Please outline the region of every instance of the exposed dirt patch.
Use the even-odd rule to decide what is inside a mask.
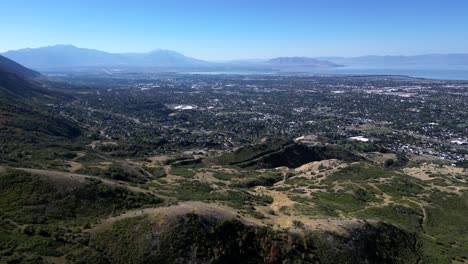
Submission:
[[[176,180],[185,179],[184,177],[170,174],[168,174],[162,179],[165,181],[169,183],[175,183]]]
[[[170,158],[170,156],[166,155],[158,155],[160,156],[156,156],[148,158],[152,163],[159,164],[159,165],[162,164]]]
[[[117,146],[118,144],[117,142],[113,141],[101,141],[97,140],[99,141],[93,141],[88,145],[86,145],[94,149],[95,148],[100,145],[112,145]]]
[[[461,176],[459,181],[465,182],[468,177],[468,172],[466,172],[464,168],[449,166],[451,165],[444,165],[429,163],[424,163],[417,167],[403,168],[403,172],[408,175],[426,181],[435,179],[448,177],[453,178],[457,176]]]
[[[108,170],[113,163],[111,162],[100,162],[99,165],[93,165],[88,167],[92,167],[97,168],[104,170]]]
[[[428,190],[432,190],[436,189],[443,192],[452,193],[462,196],[464,191],[468,190],[468,187],[458,186],[440,186],[434,185],[432,186],[424,189]]]
[[[385,153],[375,152],[371,152],[369,153],[364,153],[363,156],[364,157],[368,160],[369,160],[376,164],[380,165],[384,164],[385,160],[391,159],[395,161],[398,159],[397,155],[393,153]]]
[[[197,172],[194,177],[194,179],[197,179],[204,182],[211,183],[223,182],[224,183],[228,182],[229,181],[224,181],[214,177],[212,172]]]
[[[68,161],[66,162],[69,166],[68,171],[71,172],[75,172],[83,168],[83,165],[81,163],[74,161]]]
[[[325,160],[308,163],[301,166],[293,170],[296,174],[295,178],[296,177],[304,177],[308,179],[321,178],[319,181],[323,180],[328,176],[348,166],[347,164],[343,162],[336,159],[328,159],[330,160]]]
[[[166,218],[172,217],[189,213],[195,213],[214,217],[224,219],[233,218],[237,218],[247,224],[253,225],[253,223],[240,216],[239,217],[233,208],[218,204],[212,203],[207,203],[192,201],[186,202],[167,207],[149,208],[137,210],[132,210],[117,216],[111,217],[103,220],[98,224],[85,231],[92,233],[98,233],[110,229],[114,223],[120,220],[141,216],[147,216],[155,218],[165,217]]]
[[[259,194],[272,196],[274,202],[268,206],[260,206],[255,209],[267,217],[268,218],[263,219],[247,218],[247,219],[260,225],[266,225],[270,226],[274,229],[289,229],[293,230],[296,229],[295,222],[299,221],[305,225],[304,229],[315,230],[322,230],[333,231],[339,233],[347,233],[352,225],[356,225],[362,222],[356,219],[318,219],[298,214],[296,215],[293,207],[297,203],[293,201],[283,192],[272,190],[266,190],[260,187],[257,192]],[[280,209],[290,208],[290,214],[286,214]]]
[[[216,170],[217,171],[222,173],[233,174],[239,174],[239,170],[232,168],[227,168],[219,166],[212,166],[211,168]]]
[[[60,256],[62,257],[45,257],[46,263],[55,264],[64,264],[68,263],[68,262],[65,256]]]
[[[296,203],[290,199],[285,193],[277,191],[271,190],[267,190],[267,191],[262,194],[265,194],[270,196],[273,198],[273,202],[269,207],[275,211],[275,212],[279,212],[280,208],[283,207],[290,207],[294,205]]]

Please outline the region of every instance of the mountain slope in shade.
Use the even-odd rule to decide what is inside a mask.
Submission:
[[[8,101],[13,102],[13,100],[31,99],[38,100],[42,99],[51,100],[66,100],[74,97],[70,94],[59,91],[60,87],[50,88],[45,88],[45,86],[50,86],[44,84],[45,79],[35,78],[42,76],[40,73],[25,67],[11,60],[0,55],[0,102]]]
[[[279,58],[274,58],[267,61],[268,64],[276,65],[281,66],[298,66],[317,67],[321,67],[325,68],[332,67],[338,67],[339,65],[328,61],[315,59],[314,58],[304,57],[277,57]]]
[[[22,64],[32,68],[46,69],[68,67],[88,67],[111,66],[148,67],[172,66],[173,67],[196,66],[206,64],[203,61],[187,57],[177,52],[166,50],[157,50],[147,53],[110,53],[97,50],[80,48],[70,45],[58,45],[32,49],[22,49],[14,51],[9,51],[3,54],[5,56]]]
[[[40,73],[37,72],[27,68],[5,57],[0,55],[0,72],[8,73],[16,75],[23,78],[32,78],[40,76]]]
[[[35,82],[32,78],[40,76],[40,73],[27,68],[17,63],[2,56],[0,56],[0,99],[5,98],[11,99],[19,97],[23,98],[25,97],[38,96],[49,95],[53,93],[53,92],[40,88]]]
[[[58,137],[73,138],[78,137],[81,133],[80,128],[75,124],[63,118],[62,116],[50,114],[42,100],[57,100],[61,101],[68,96],[56,91],[42,88],[41,84],[36,80],[30,78],[40,76],[40,74],[4,57],[0,56],[0,141],[0,145],[6,147],[9,143],[14,142],[30,141],[37,142],[49,137]],[[22,143],[22,147],[27,146]]]

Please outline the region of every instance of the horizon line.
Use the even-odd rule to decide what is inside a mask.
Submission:
[[[410,57],[417,56],[440,55],[468,55],[468,51],[466,52],[456,52],[452,53],[448,52],[415,53],[409,54],[387,54],[373,54],[351,55],[322,55],[318,56],[296,55],[280,55],[272,57],[258,58],[249,58],[227,59],[201,59],[196,56],[187,55],[184,53],[168,48],[157,48],[147,51],[134,51],[116,52],[103,50],[94,48],[82,47],[72,44],[55,44],[51,45],[35,47],[27,47],[15,49],[12,49],[4,51],[0,51],[0,55],[10,52],[13,52],[23,50],[30,50],[55,47],[62,46],[66,47],[67,46],[79,49],[91,50],[103,52],[110,54],[145,54],[157,51],[164,51],[175,52],[187,57],[193,58],[205,61],[220,62],[236,61],[257,60],[261,60],[284,57],[285,58],[291,58],[295,57],[302,58],[314,58],[314,59],[335,57],[336,58],[344,58],[348,59],[350,58],[369,57],[373,56],[382,57]]]

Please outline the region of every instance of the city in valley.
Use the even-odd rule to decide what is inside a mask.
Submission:
[[[301,136],[316,135],[328,143],[341,144],[347,147],[369,152],[384,149],[405,154],[423,155],[462,164],[468,159],[467,152],[468,139],[467,135],[468,81],[443,81],[412,78],[401,76],[358,76],[286,74],[240,75],[225,74],[219,75],[204,74],[124,73],[113,74],[109,73],[91,74],[81,73],[61,75],[61,80],[68,86],[86,84],[75,91],[81,96],[75,101],[64,104],[49,104],[49,110],[56,112],[71,120],[86,120],[84,124],[99,138],[103,138],[114,147],[98,145],[110,153],[124,151],[130,146],[138,147],[127,154],[136,155],[146,155],[164,153],[168,151],[212,148],[222,150],[230,149],[244,145],[257,143],[266,137],[294,139]]]
[[[2,258],[9,261],[31,259],[40,263],[147,263],[153,261],[160,263],[203,263],[207,259],[228,263],[253,258],[255,263],[344,263],[360,263],[364,258],[373,263],[443,263],[447,260],[466,260],[466,230],[468,158],[467,134],[468,82],[436,80],[399,76],[343,75],[320,75],[295,73],[245,74],[173,73],[108,69],[87,70],[47,72],[27,85],[12,78],[13,86],[5,85],[0,126],[2,143],[0,147],[0,193],[6,202],[1,203],[4,240]],[[192,241],[193,232],[197,234],[198,241]]]

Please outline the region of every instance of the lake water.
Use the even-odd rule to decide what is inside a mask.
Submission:
[[[321,69],[310,69],[306,72],[322,74],[349,74],[382,75],[401,75],[424,78],[448,80],[468,80],[468,66],[437,66],[417,65],[387,66],[369,66],[348,66],[335,68]]]
[[[320,74],[369,75],[405,75],[405,76],[445,80],[468,80],[468,65],[453,66],[427,65],[402,65],[380,66],[372,66],[366,65],[364,66],[348,66],[333,68],[294,68],[281,71],[244,71],[240,70],[232,71],[212,71],[190,72],[193,74],[264,74],[287,73],[300,72],[307,73]]]

